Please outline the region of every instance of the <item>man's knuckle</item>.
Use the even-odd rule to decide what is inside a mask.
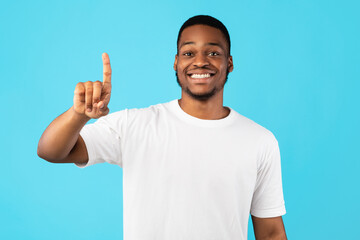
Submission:
[[[88,81],[84,83],[85,88],[91,86],[92,86],[92,82],[90,81]]]
[[[84,90],[84,85],[81,83],[77,83],[76,87],[75,85],[75,90],[73,91],[78,92],[79,92],[83,90]]]
[[[77,92],[75,93],[82,92],[84,91],[84,87],[77,87],[79,86],[75,87],[75,90],[73,91]]]
[[[80,95],[81,96],[85,95],[85,90],[81,89],[79,90],[75,90],[75,92],[73,92],[77,95]]]
[[[93,89],[92,86],[87,86],[86,89],[87,94],[88,93],[92,93]]]

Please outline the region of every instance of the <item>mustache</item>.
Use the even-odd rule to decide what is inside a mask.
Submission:
[[[208,66],[203,66],[205,67],[198,67],[190,69],[185,70],[187,71],[198,70],[212,70],[212,71],[216,70]]]

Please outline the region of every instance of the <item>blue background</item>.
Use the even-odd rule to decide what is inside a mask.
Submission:
[[[225,87],[224,104],[271,130],[279,141],[282,158],[283,184],[287,213],[283,218],[289,239],[354,239],[359,233],[359,128],[360,119],[358,94],[360,85],[359,2],[355,1],[317,1],[313,0],[295,1],[191,1],[2,1],[0,5],[0,39],[1,117],[0,218],[0,239],[122,239],[122,169],[109,164],[101,164],[84,169],[78,168],[72,164],[51,164],[39,158],[36,153],[38,140],[46,127],[54,118],[71,107],[76,82],[102,80],[101,52],[109,52],[113,70],[113,88],[110,106],[111,112],[126,108],[143,107],[181,97],[172,67],[176,48],[176,37],[181,24],[189,17],[199,14],[209,14],[220,19],[228,28],[232,42],[232,52],[235,67]],[[254,239],[252,228],[249,224],[249,239]]]

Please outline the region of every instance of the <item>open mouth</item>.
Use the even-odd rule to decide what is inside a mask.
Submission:
[[[216,74],[210,73],[205,73],[199,74],[193,73],[195,74],[188,74],[189,77],[193,79],[199,79],[197,80],[205,79],[209,78],[215,75]]]

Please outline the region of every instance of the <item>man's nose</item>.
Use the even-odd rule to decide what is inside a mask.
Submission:
[[[209,62],[206,55],[202,54],[197,54],[194,59],[193,65],[199,67],[203,67],[209,65]]]

